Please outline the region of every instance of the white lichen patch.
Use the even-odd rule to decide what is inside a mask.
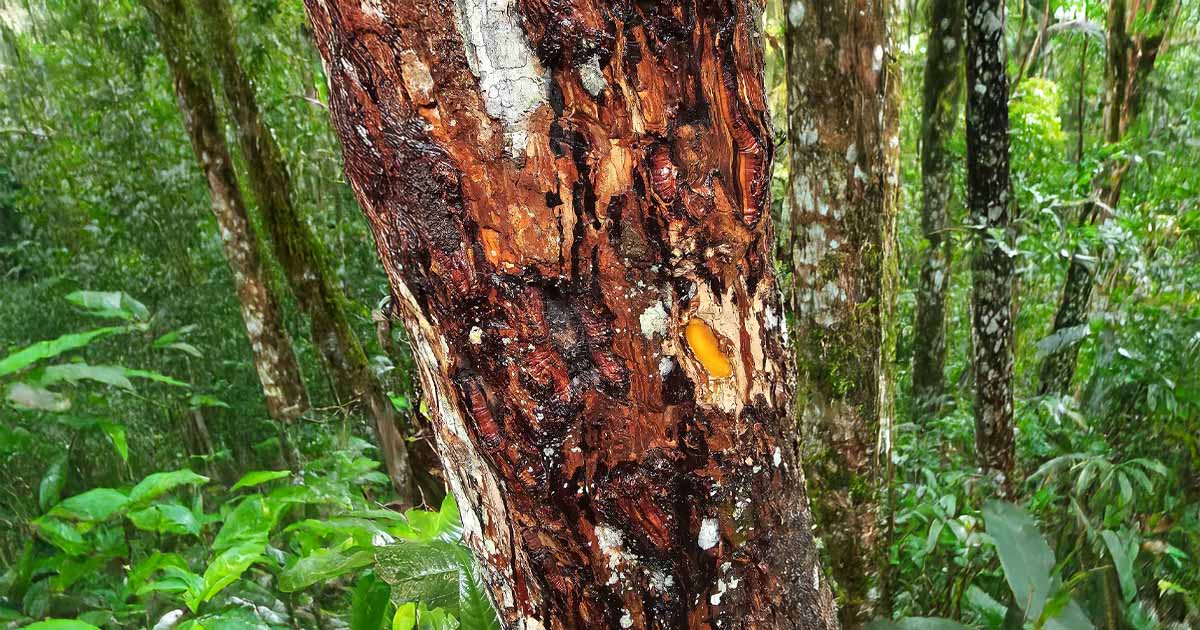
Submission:
[[[647,338],[652,338],[655,336],[665,336],[669,328],[669,315],[662,301],[660,300],[646,309],[639,317],[639,321],[642,334]]]
[[[709,550],[716,546],[719,540],[719,521],[714,518],[706,518],[702,521],[697,540],[698,546],[703,550]]]
[[[594,97],[599,97],[608,87],[608,83],[600,66],[600,61],[598,55],[594,55],[578,67],[581,82],[585,89]]]
[[[478,79],[488,114],[503,124],[508,145],[514,155],[524,155],[527,146],[530,120],[534,112],[548,101],[549,74],[534,54],[518,20],[515,8],[517,0],[456,0],[455,7],[458,26],[464,42],[467,59],[473,73]]]

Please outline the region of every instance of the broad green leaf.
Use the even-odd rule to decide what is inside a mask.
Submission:
[[[63,453],[52,461],[39,485],[39,505],[43,512],[57,504],[61,499],[61,492],[67,480],[68,471],[69,453]]]
[[[965,594],[968,607],[977,612],[986,623],[986,627],[993,628],[1000,628],[1008,612],[1007,607],[976,586],[972,585]]]
[[[463,566],[457,545],[440,541],[422,543],[409,542],[378,548],[376,552],[376,565],[379,576],[392,586],[394,599],[397,603],[422,602],[434,608],[444,607],[453,611],[458,611],[460,600],[460,583],[467,568]]]
[[[467,570],[460,581],[460,602],[458,618],[464,628],[468,628],[472,630],[500,630],[500,625],[497,614],[478,575],[476,566],[470,552],[464,547],[460,547],[459,552],[461,561]]]
[[[24,383],[15,383],[8,388],[6,396],[8,401],[14,406],[25,409],[55,413],[61,413],[71,409],[71,400],[59,393]]]
[[[153,371],[137,369],[126,369],[125,374],[132,378],[139,378],[183,388],[190,388],[189,384],[166,375]]]
[[[234,485],[230,490],[232,492],[245,487],[253,487],[275,480],[285,478],[291,476],[291,471],[255,471],[247,473],[240,479]]]
[[[103,521],[124,509],[129,503],[129,497],[117,490],[109,488],[97,488],[64,500],[50,510],[49,514],[54,517],[93,522]]]
[[[416,624],[417,606],[415,603],[408,603],[398,606],[392,622],[392,630],[413,630]]]
[[[98,421],[96,426],[108,436],[116,452],[126,464],[128,462],[128,447],[125,427],[119,424],[103,421]]]
[[[264,545],[278,515],[269,506],[259,495],[250,495],[239,503],[225,518],[223,525],[212,544],[213,550],[219,552],[230,548],[249,543]]]
[[[81,333],[67,334],[55,339],[36,343],[0,360],[0,376],[4,376],[25,368],[39,361],[56,356],[68,351],[86,346],[99,337],[127,331],[128,327],[106,327]]]
[[[367,572],[358,580],[352,596],[350,630],[383,630],[383,626],[389,607],[391,590],[388,584],[379,578],[372,572]]]
[[[252,611],[246,608],[233,608],[215,614],[206,615],[193,620],[186,621],[178,626],[178,630],[271,630],[271,627]]]
[[[79,531],[70,523],[51,516],[43,516],[31,522],[39,536],[51,544],[71,555],[79,555],[87,552],[89,548]]]
[[[203,589],[201,601],[206,602],[210,600],[223,589],[240,578],[243,573],[253,564],[263,558],[264,544],[248,543],[228,549],[213,559],[204,573],[203,580]]]
[[[426,604],[420,603],[417,609],[417,630],[458,630],[460,625],[452,613],[442,608],[429,608]]]
[[[147,476],[132,489],[129,496],[131,503],[144,506],[161,496],[179,487],[187,485],[205,485],[210,479],[186,469],[176,471],[157,473]]]
[[[455,542],[461,540],[462,536],[461,516],[452,495],[447,494],[439,511],[433,511],[412,509],[404,513],[408,528],[401,528],[397,530],[399,537],[416,542],[428,542],[436,540],[442,540],[448,542]]]
[[[884,620],[876,620],[866,625],[867,630],[970,630],[967,626],[948,619],[921,617],[908,617],[896,621]]]
[[[149,310],[145,305],[123,292],[76,291],[66,296],[66,300],[89,311],[94,315],[102,317],[113,317],[128,320],[135,320],[144,321],[149,319]]]
[[[137,593],[152,575],[167,567],[173,567],[187,571],[187,565],[181,556],[175,553],[166,553],[155,551],[153,554],[132,566],[126,575],[126,587],[132,592]],[[195,576],[199,585],[199,576]]]
[[[91,365],[81,362],[55,365],[44,368],[40,380],[40,385],[47,386],[60,382],[77,383],[84,380],[88,380],[128,390],[134,390],[133,384],[126,375],[126,369],[120,366],[106,365]]]
[[[279,589],[284,592],[293,592],[304,589],[313,584],[351,573],[366,566],[370,566],[375,559],[373,551],[360,549],[349,553],[336,550],[322,549],[297,561],[282,571],[279,576]]]
[[[140,586],[134,591],[139,596],[157,592],[181,595],[188,607],[194,612],[198,609],[204,586],[203,578],[184,567],[172,564],[162,567],[163,577]]]
[[[983,510],[987,531],[994,540],[1007,581],[1013,593],[1018,606],[1024,611],[1026,620],[1031,621],[1039,617],[1049,595],[1051,584],[1051,572],[1055,563],[1054,555],[1031,517],[1018,507],[1008,502],[993,501],[987,504]]]
[[[25,627],[25,630],[101,630],[95,626],[78,620],[52,619],[38,622]]]
[[[193,409],[207,407],[230,408],[230,405],[219,399],[213,396],[204,394],[195,394],[189,398],[189,406]]]
[[[1117,534],[1110,530],[1104,530],[1101,534],[1111,558],[1120,582],[1121,589],[1124,595],[1126,604],[1132,603],[1137,597],[1137,586],[1133,572],[1134,568],[1133,564],[1135,560],[1138,549],[1135,541],[1131,541],[1132,545],[1124,546]]]
[[[199,535],[201,527],[194,514],[189,508],[181,505],[169,503],[160,503],[129,514],[128,518],[138,529],[165,534],[190,535]]]

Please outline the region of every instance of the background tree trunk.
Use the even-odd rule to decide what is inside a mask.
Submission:
[[[324,248],[293,203],[290,180],[280,148],[260,115],[253,89],[237,58],[236,39],[231,14],[226,0],[198,0],[197,4],[221,77],[230,110],[237,124],[239,144],[246,159],[251,188],[272,237],[275,253],[301,308],[309,318],[313,340],[330,374],[339,402],[364,411],[372,418],[381,454],[394,487],[403,502],[413,497],[412,478],[406,445],[392,404],[370,367],[366,356],[346,317],[343,293],[328,268]]]
[[[1011,494],[1013,462],[1013,388],[1014,332],[1012,317],[1012,300],[1014,265],[1010,252],[1013,235],[1010,169],[1008,83],[1004,45],[1005,12],[1003,0],[967,0],[967,117],[967,179],[971,226],[974,231],[972,320],[973,318],[976,445],[981,467],[994,476],[1003,495]]]
[[[884,591],[887,545],[884,526],[893,418],[894,310],[897,269],[895,226],[898,197],[898,79],[888,27],[894,11],[891,0],[839,0],[831,2],[796,4],[789,10],[786,49],[789,74],[789,133],[791,148],[792,245],[798,336],[798,401],[804,434],[805,463],[816,521],[827,549],[829,572],[836,582],[842,625],[858,628],[874,615],[876,602],[870,599],[871,590]]]
[[[184,6],[180,0],[142,0],[153,19],[156,35],[173,77],[177,100],[184,124],[198,162],[205,174],[226,260],[233,274],[240,308],[269,413],[276,421],[289,422],[307,410],[309,405],[300,369],[285,327],[276,289],[263,263],[260,243],[250,222],[218,116],[211,83],[195,58],[195,49]]]
[[[1178,0],[1155,0],[1149,8],[1145,3],[1114,0],[1109,5],[1107,25],[1107,47],[1105,77],[1104,141],[1108,144],[1120,143],[1141,111],[1145,91],[1157,57],[1166,40],[1170,22],[1177,13]],[[1067,330],[1087,324],[1095,281],[1095,264],[1072,255],[1052,334],[1062,334]],[[1127,157],[1119,155],[1108,160],[1094,181],[1094,192],[1079,217],[1079,225],[1086,226],[1105,222],[1113,215],[1120,201],[1123,181],[1131,165]],[[1039,388],[1041,394],[1064,393],[1069,389],[1075,373],[1079,343],[1070,343],[1046,357],[1041,367]],[[1135,28],[1134,21],[1141,14],[1145,20]]]
[[[930,0],[927,23],[929,31],[923,90],[921,153],[922,194],[921,227],[925,242],[924,258],[916,293],[917,302],[912,375],[913,400],[917,417],[935,416],[942,410],[947,394],[947,384],[944,372],[946,352],[946,303],[952,268],[953,243],[949,213],[954,197],[953,158],[949,146],[958,122],[962,107],[964,0]]]
[[[759,1],[635,3],[592,0],[460,0],[450,8],[433,0],[388,3],[308,0],[307,7],[331,83],[331,109],[344,149],[347,173],[376,235],[377,246],[412,341],[449,482],[462,508],[467,540],[476,553],[504,624],[511,628],[835,628],[830,592],[820,576],[795,438],[789,418],[792,385],[779,293],[772,270],[768,201],[772,143],[764,99]]]

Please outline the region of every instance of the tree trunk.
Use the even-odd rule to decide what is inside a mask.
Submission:
[[[1110,145],[1120,143],[1141,111],[1146,87],[1156,59],[1164,44],[1170,21],[1175,17],[1178,0],[1155,0],[1149,8],[1145,3],[1114,0],[1109,5],[1105,80],[1106,106],[1104,114],[1104,141]],[[1087,261],[1091,256],[1072,256],[1055,321],[1053,334],[1084,325],[1088,322],[1091,298],[1095,283],[1095,267]],[[1132,163],[1123,155],[1118,155],[1107,162],[1095,180],[1093,195],[1078,219],[1081,227],[1105,222],[1112,216],[1120,200],[1123,181]],[[1066,393],[1074,377],[1079,343],[1070,343],[1046,357],[1041,367],[1039,390],[1041,394]],[[1144,15],[1144,22],[1135,28],[1134,20]]]
[[[362,409],[373,421],[379,448],[395,490],[404,503],[412,499],[412,478],[405,441],[398,425],[394,407],[370,367],[366,356],[345,315],[343,293],[328,268],[324,248],[295,206],[291,193],[291,183],[280,148],[260,114],[253,89],[238,60],[232,16],[226,0],[197,0],[197,4],[221,77],[230,110],[237,124],[239,144],[245,157],[252,190],[273,240],[274,250],[301,308],[309,318],[313,340],[330,374],[339,403]]]
[[[347,175],[366,213],[412,343],[450,486],[461,504],[465,531],[507,628],[835,628],[830,592],[820,576],[797,447],[789,415],[792,383],[778,287],[772,272],[768,187],[773,146],[764,97],[758,1],[648,2],[586,0],[461,0],[450,7],[433,0],[385,3],[354,0],[307,0],[306,5],[330,77],[332,115],[343,144]]]
[[[912,375],[913,398],[916,416],[920,418],[935,416],[942,410],[947,396],[947,384],[944,371],[947,339],[946,306],[953,256],[953,243],[949,213],[954,196],[953,159],[949,144],[954,134],[962,107],[964,0],[932,0],[928,8],[928,39],[923,91],[921,158],[922,198],[921,225],[925,246],[917,293],[917,306]]]
[[[798,407],[801,413],[805,451],[804,462],[813,499],[814,517],[821,532],[839,598],[841,622],[848,627],[861,627],[876,611],[869,594],[883,583],[887,543],[884,535],[885,491],[889,476],[893,418],[894,306],[897,269],[895,233],[898,188],[898,82],[888,27],[894,13],[891,0],[840,0],[793,6],[789,9],[786,47],[789,82],[789,136],[791,151],[792,246],[798,335]]]
[[[277,421],[290,422],[308,409],[309,404],[300,369],[285,327],[276,289],[263,263],[261,246],[249,219],[218,117],[211,83],[196,61],[194,47],[181,0],[143,0],[153,19],[158,40],[172,74],[179,108],[196,157],[207,179],[212,209],[218,224],[225,257],[233,274],[241,312],[269,413]]]
[[[1008,84],[1004,44],[1005,14],[1003,0],[968,0],[967,15],[967,174],[970,220],[974,232],[973,273],[973,319],[976,443],[980,466],[993,476],[1002,495],[1011,495],[1013,462],[1013,388],[1014,328],[1012,318],[1014,263],[1010,253],[1013,236],[1010,170]]]

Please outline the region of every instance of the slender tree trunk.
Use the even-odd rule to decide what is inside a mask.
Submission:
[[[1013,400],[1014,328],[1012,318],[1014,263],[1010,253],[1013,236],[1010,170],[1008,82],[1004,44],[1004,0],[967,0],[967,113],[966,117],[968,188],[970,222],[975,232],[973,259],[973,316],[976,444],[980,465],[995,478],[1001,495],[1011,495],[1014,456]]]
[[[1171,20],[1175,17],[1178,0],[1154,0],[1150,2],[1114,0],[1109,3],[1105,81],[1106,105],[1104,116],[1104,141],[1110,145],[1121,142],[1141,111],[1147,84],[1157,57],[1165,42]],[[1071,259],[1052,333],[1062,335],[1066,330],[1087,325],[1096,272],[1090,256],[1074,255]],[[1123,181],[1132,163],[1125,156],[1110,158],[1094,181],[1094,193],[1078,219],[1082,226],[1105,222],[1112,216],[1120,200]],[[1040,368],[1040,394],[1064,393],[1069,389],[1075,373],[1079,344],[1069,343],[1047,357]],[[1145,18],[1135,29],[1134,22],[1140,14]]]
[[[462,509],[467,541],[475,551],[504,624],[510,628],[834,628],[831,597],[820,575],[797,446],[789,417],[792,384],[778,288],[772,270],[772,237],[767,205],[773,144],[765,105],[758,1],[694,2],[478,0],[375,3],[356,0],[308,0],[307,7],[331,82],[331,110],[343,145],[347,174],[367,215],[414,349],[448,479]]]
[[[942,410],[947,394],[945,370],[946,344],[946,301],[950,283],[953,252],[949,213],[954,198],[953,159],[949,144],[954,134],[962,108],[964,0],[932,0],[928,8],[928,39],[923,91],[921,162],[922,188],[921,226],[925,242],[924,255],[917,292],[917,308],[912,375],[915,410],[918,417],[935,416]]]
[[[180,0],[143,0],[153,19],[158,40],[172,74],[179,108],[196,157],[207,179],[212,209],[218,223],[224,255],[233,274],[241,312],[269,413],[276,421],[289,422],[308,409],[309,404],[299,366],[286,330],[275,286],[263,264],[261,246],[249,219],[218,117],[211,83],[197,62],[184,8]]]
[[[893,416],[894,310],[896,275],[895,221],[898,197],[897,80],[888,25],[895,11],[891,0],[838,0],[794,6],[789,12],[786,49],[789,74],[789,131],[791,154],[792,251],[795,283],[798,348],[798,403],[802,420],[806,466],[816,519],[830,560],[828,569],[836,584],[843,626],[859,627],[876,612],[868,594],[880,584],[886,561],[884,490],[889,479]]]
[[[252,190],[272,237],[275,253],[301,308],[309,318],[313,340],[330,374],[339,402],[364,410],[373,421],[379,447],[393,485],[404,502],[412,499],[412,477],[406,445],[392,404],[370,367],[365,353],[346,316],[343,293],[329,270],[323,245],[305,221],[292,199],[291,183],[281,151],[260,113],[253,89],[237,58],[236,39],[230,10],[226,0],[197,0],[197,4],[221,77],[230,111],[237,123],[239,144],[245,157]]]

